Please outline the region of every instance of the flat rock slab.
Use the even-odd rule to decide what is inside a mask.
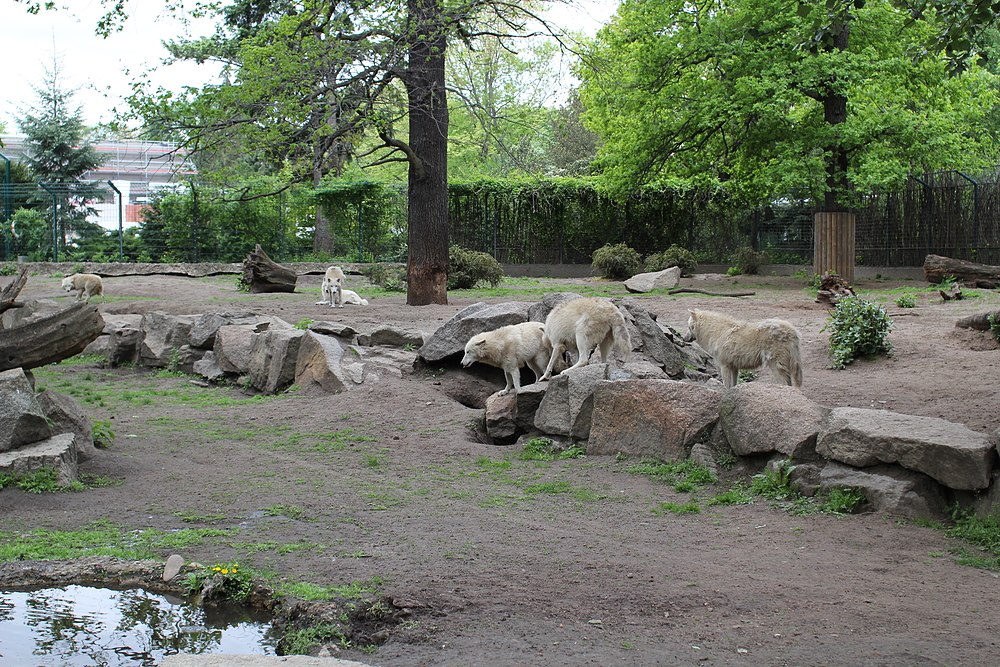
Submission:
[[[973,431],[962,425],[937,418],[899,414],[889,411],[847,407],[833,409],[818,436],[816,450],[821,455],[858,468],[863,468],[882,463],[897,463],[905,468],[926,474],[949,488],[960,490],[986,489],[990,483],[990,472],[997,456],[996,447],[985,434]]]
[[[16,476],[30,475],[45,468],[55,469],[58,473],[57,484],[65,486],[78,480],[77,471],[77,452],[75,444],[76,435],[72,433],[64,433],[9,452],[0,453],[0,474],[10,474]]]

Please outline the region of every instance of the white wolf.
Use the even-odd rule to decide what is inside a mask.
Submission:
[[[552,346],[552,352],[544,373],[540,380],[549,380],[558,359],[567,351],[577,351],[578,359],[571,369],[586,365],[592,352],[599,346],[603,363],[609,362],[612,345],[617,347],[626,362],[631,351],[631,340],[622,314],[614,303],[604,298],[582,297],[565,301],[555,306],[546,318],[544,331],[547,342]]]
[[[537,382],[541,376],[545,365],[549,360],[551,349],[543,337],[544,324],[534,321],[501,327],[495,330],[478,334],[472,337],[465,346],[465,354],[461,363],[466,368],[476,361],[504,369],[506,386],[499,394],[511,393],[512,388],[515,395],[520,392],[520,368],[526,365],[533,371]]]
[[[753,370],[765,365],[769,366],[776,378],[785,384],[797,387],[801,386],[803,379],[800,348],[801,335],[790,322],[778,319],[767,319],[759,321],[740,321],[718,312],[698,309],[689,311],[689,327],[692,336],[719,365],[724,385],[728,388],[736,385],[739,371],[746,369]]]
[[[106,303],[106,299],[103,293],[103,285],[101,277],[95,274],[89,274],[77,273],[63,279],[62,278],[61,285],[66,292],[71,292],[79,290],[76,301],[80,301],[85,293],[87,297],[86,301],[88,304],[91,297],[97,295],[101,296],[102,301]]]
[[[321,286],[321,295],[323,300],[316,302],[316,305],[324,305],[328,304],[332,307],[343,307],[344,303],[344,296],[343,294],[346,278],[341,268],[337,266],[331,266],[326,270]]]
[[[342,299],[343,303],[348,304],[367,306],[368,304],[368,300],[362,298],[354,291],[346,289],[342,289]]]

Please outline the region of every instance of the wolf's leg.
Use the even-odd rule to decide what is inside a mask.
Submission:
[[[720,371],[723,377],[723,383],[726,388],[730,388],[736,385],[738,376],[738,371],[734,366],[720,365]]]
[[[550,379],[552,371],[557,359],[565,350],[565,345],[561,344],[554,344],[548,363],[542,376],[538,381],[540,382]]]
[[[609,329],[608,333],[599,345],[601,353],[601,359],[603,363],[609,363],[611,360],[611,350],[614,343],[613,331]]]

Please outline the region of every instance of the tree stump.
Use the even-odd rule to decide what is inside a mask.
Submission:
[[[949,282],[950,286],[948,290],[939,290],[939,293],[944,301],[957,300],[962,300],[964,296],[962,290],[960,283],[956,282]]]
[[[65,309],[47,317],[13,328],[0,330],[0,372],[20,367],[26,370],[60,361],[80,353],[103,332],[105,322],[96,305],[78,302]]]
[[[855,292],[848,282],[835,273],[825,272],[821,280],[821,284],[817,294],[816,302],[834,306],[842,299],[849,296],[854,296]]]
[[[244,262],[243,272],[241,280],[249,289],[250,293],[294,292],[297,279],[297,274],[293,271],[273,262],[262,249],[258,243],[254,250],[248,254]]]
[[[960,319],[956,321],[955,326],[961,328],[968,328],[983,331],[991,330],[990,318],[992,317],[994,321],[1000,322],[1000,311],[991,311],[993,312],[982,313],[969,316]]]
[[[1000,266],[987,265],[935,255],[926,255],[924,265],[925,280],[933,284],[938,284],[945,280],[945,276],[953,276],[968,286],[992,289],[1000,282]]]
[[[17,277],[0,291],[0,314],[12,308],[19,308],[25,305],[21,302],[15,300],[26,283],[27,279],[27,267],[22,267]]]

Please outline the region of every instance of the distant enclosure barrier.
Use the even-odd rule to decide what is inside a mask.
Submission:
[[[259,242],[276,261],[400,262],[406,260],[406,213],[405,186],[355,182],[316,191],[296,190],[238,201],[234,192],[192,185],[152,191],[137,184],[124,196],[109,183],[71,184],[5,184],[0,184],[0,220],[3,232],[2,261],[24,256],[33,261],[239,262]],[[676,244],[691,250],[702,263],[729,263],[734,250],[747,246],[768,252],[772,263],[812,264],[815,208],[810,200],[787,198],[753,210],[721,194],[695,191],[646,191],[611,200],[586,183],[550,179],[530,182],[489,181],[450,184],[449,201],[451,243],[489,253],[504,264],[590,264],[593,251],[607,243],[624,243],[647,255]],[[1000,265],[1000,185],[996,173],[975,175],[951,171],[910,177],[902,190],[868,193],[856,197],[855,261],[860,266],[920,266],[928,253]],[[313,252],[317,208],[319,204],[334,233],[333,253]]]

